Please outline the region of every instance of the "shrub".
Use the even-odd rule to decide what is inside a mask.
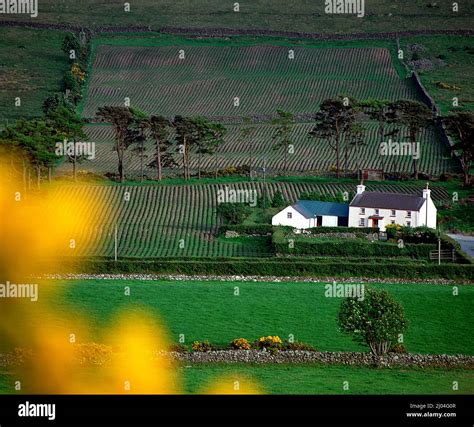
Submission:
[[[346,298],[341,305],[338,319],[340,327],[342,331],[352,335],[356,341],[363,342],[369,346],[373,354],[378,355],[386,354],[396,341],[399,334],[403,332],[408,325],[403,308],[387,291],[368,288],[365,292],[364,299],[360,300],[357,298]]]
[[[287,340],[285,340],[282,345],[282,350],[287,351],[310,351],[314,352],[317,351],[313,346],[309,344],[296,341],[294,342],[290,342]]]
[[[286,207],[288,204],[286,200],[284,198],[282,194],[278,189],[274,194],[272,200],[271,205],[273,208],[277,208]]]
[[[199,341],[194,341],[192,344],[192,350],[196,352],[208,352],[213,350],[213,346],[210,344],[208,340],[206,340],[201,342]]]
[[[263,349],[277,351],[281,349],[282,345],[282,341],[280,337],[278,336],[265,336],[267,337],[262,337],[255,341],[254,346],[259,349]]]
[[[242,203],[220,203],[217,207],[217,212],[219,216],[220,216],[224,223],[229,224],[239,224],[243,222],[245,218],[249,215],[251,211],[250,207]]]
[[[233,349],[238,350],[250,350],[251,348],[251,344],[244,338],[237,338],[239,339],[235,339],[230,343],[230,347]]]
[[[187,353],[189,350],[187,346],[183,344],[172,344],[171,346],[170,344],[169,350],[170,352],[183,353]]]

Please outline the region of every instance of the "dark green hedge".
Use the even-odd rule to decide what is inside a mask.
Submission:
[[[345,262],[341,260],[320,263],[304,260],[288,260],[281,258],[276,262],[268,262],[262,258],[259,262],[249,262],[241,260],[215,261],[125,261],[89,261],[80,265],[80,270],[86,273],[145,273],[213,275],[251,275],[274,276],[307,276],[324,277],[328,276],[343,277],[369,277],[392,278],[440,278],[461,280],[465,279],[474,280],[474,265],[444,264],[440,265],[390,261],[386,262]]]
[[[308,230],[313,234],[339,233],[350,233],[371,234],[378,233],[380,228],[364,227],[315,227]]]
[[[398,257],[429,258],[429,252],[438,248],[433,244],[416,244],[406,245],[400,249],[397,244],[377,241],[373,242],[362,239],[348,239],[320,240],[316,238],[299,238],[295,236],[292,246],[290,248],[289,240],[281,230],[276,230],[273,235],[272,241],[275,252],[280,254],[299,255],[322,256],[336,256],[340,257],[349,256],[366,256],[368,261],[372,257]]]

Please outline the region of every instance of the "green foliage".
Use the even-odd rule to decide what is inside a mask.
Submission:
[[[417,259],[428,259],[430,251],[437,249],[436,245],[432,244],[406,244],[402,249],[396,244],[376,241],[372,242],[365,239],[337,239],[302,237],[287,234],[281,230],[276,230],[273,234],[272,242],[276,253],[294,255],[329,256],[348,257],[357,255],[368,257],[411,257]],[[290,246],[290,240],[292,240],[292,244]]]
[[[77,37],[74,33],[67,33],[63,41],[62,48],[63,52],[65,52],[69,59],[70,51],[74,50],[76,54],[76,57],[78,57],[81,48],[80,43]]]
[[[276,208],[286,207],[288,204],[288,202],[284,199],[283,195],[280,190],[277,190],[274,194],[271,203],[271,207]]]
[[[459,280],[472,280],[474,273],[474,265],[470,264],[428,264],[412,262],[402,258],[399,262],[395,260],[374,261],[366,260],[349,260],[345,257],[338,258],[332,257],[325,260],[315,260],[276,258],[272,262],[272,258],[230,259],[209,258],[200,260],[170,260],[166,259],[145,261],[141,260],[120,260],[116,262],[112,260],[88,260],[74,265],[75,271],[87,273],[109,274],[116,273],[160,273],[164,274],[233,275],[289,276],[352,277],[397,278],[411,279],[415,278],[437,278]]]
[[[240,224],[244,221],[246,217],[250,215],[251,209],[248,205],[241,203],[221,203],[217,205],[217,213],[224,223],[225,224]]]
[[[399,334],[403,333],[408,326],[408,322],[405,318],[403,307],[385,290],[378,290],[366,287],[363,300],[356,298],[347,298],[342,302],[338,318],[338,322],[342,331],[352,335],[356,341],[361,341],[366,343],[374,354],[379,355],[386,354],[397,340]]]
[[[206,341],[194,341],[192,344],[192,351],[197,352],[208,352],[213,350],[213,346],[210,344],[208,340],[204,340]]]

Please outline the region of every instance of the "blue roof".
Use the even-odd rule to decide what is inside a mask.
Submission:
[[[349,217],[349,204],[332,202],[314,201],[304,200],[300,200],[291,206],[307,218],[313,218],[316,216],[326,216]]]

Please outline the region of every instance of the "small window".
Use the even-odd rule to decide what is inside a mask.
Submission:
[[[365,225],[365,220],[364,218],[360,218],[359,226],[364,227]]]
[[[411,221],[407,221],[407,223],[406,223],[408,227],[411,227]]]
[[[407,218],[411,218],[411,211],[407,211]]]
[[[394,217],[396,216],[396,210],[391,210],[391,216]]]
[[[375,209],[375,215],[379,215],[379,209]]]
[[[361,208],[360,210],[360,214],[363,215],[365,215],[365,208]]]
[[[391,220],[391,224],[395,224],[395,220]]]
[[[287,214],[287,218],[290,219],[292,219],[292,212],[288,212]]]

